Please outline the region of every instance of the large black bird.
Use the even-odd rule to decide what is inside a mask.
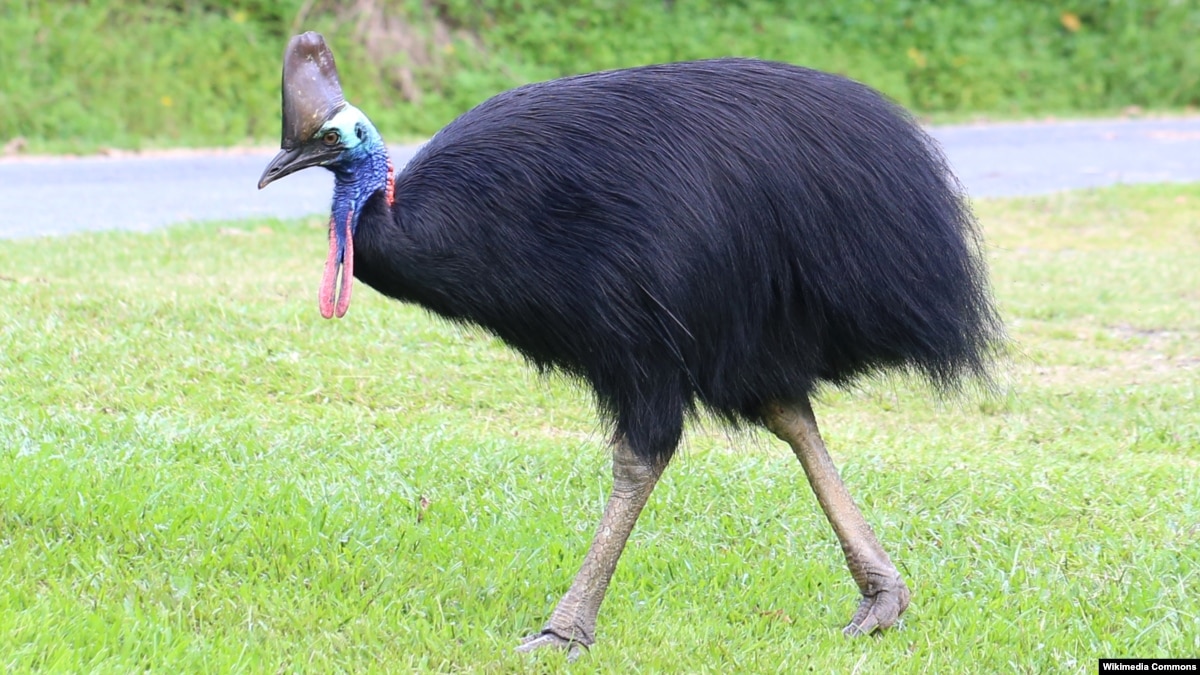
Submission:
[[[785,64],[734,58],[656,65],[576,76],[516,88],[479,104],[439,132],[395,175],[382,137],[364,114],[344,100],[332,54],[319,34],[295,36],[286,48],[282,81],[282,149],[265,170],[258,187],[306,167],[323,166],[335,174],[328,257],[319,296],[323,316],[345,315],[354,276],[384,294],[487,329],[543,369],[562,371],[589,384],[612,431],[614,486],[594,540],[573,583],[541,632],[526,639],[520,648],[592,646],[598,610],[629,533],[678,444],[687,417],[705,410],[732,424],[761,424],[791,446],[842,546],[862,599],[845,632],[853,636],[892,626],[909,603],[910,592],[841,481],[819,435],[809,397],[820,384],[841,385],[884,368],[915,372],[943,389],[986,374],[1003,332],[989,294],[974,217],[939,150],[908,114],[868,87],[845,78]]]

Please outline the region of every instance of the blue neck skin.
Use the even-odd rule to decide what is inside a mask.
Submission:
[[[372,127],[368,129],[368,139],[344,151],[343,158],[328,167],[335,175],[331,217],[338,241],[337,262],[343,262],[346,245],[346,235],[345,226],[348,216],[351,220],[351,233],[356,232],[362,207],[375,192],[386,188],[389,170],[389,159],[386,145]]]

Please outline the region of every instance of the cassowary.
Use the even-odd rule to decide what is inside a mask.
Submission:
[[[346,314],[353,276],[386,295],[491,331],[541,369],[561,371],[590,385],[603,417],[611,422],[614,487],[581,569],[542,631],[525,639],[520,650],[552,645],[577,650],[594,644],[597,614],[626,539],[680,441],[686,419],[705,411],[733,425],[762,425],[791,446],[836,534],[862,598],[844,633],[857,635],[892,626],[909,603],[910,591],[845,488],[822,442],[810,403],[813,390],[891,368],[921,374],[942,390],[986,375],[1003,330],[989,295],[975,220],[941,153],[908,114],[876,92],[849,79],[785,64],[734,58],[656,65],[576,76],[523,86],[486,100],[439,131],[398,174],[393,172],[382,136],[362,112],[344,100],[332,54],[319,34],[295,36],[286,48],[282,80],[282,149],[263,172],[259,188],[300,169],[321,165],[335,174],[328,256],[318,302],[325,318]]]

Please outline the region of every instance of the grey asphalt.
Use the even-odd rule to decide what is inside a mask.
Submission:
[[[332,175],[320,170],[303,171],[258,191],[256,181],[273,153],[267,150],[150,156],[67,158],[36,158],[0,161],[0,238],[64,234],[84,230],[145,230],[188,221],[236,220],[251,217],[289,218],[326,212],[331,195]],[[1200,181],[1200,118],[942,126],[929,129],[945,150],[953,169],[973,197],[1027,195],[1118,183]],[[399,167],[411,157],[417,146],[393,147],[393,160]]]

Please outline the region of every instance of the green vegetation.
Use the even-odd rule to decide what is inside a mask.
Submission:
[[[325,240],[321,222],[313,220],[182,227],[149,234],[114,233],[0,242],[0,447],[0,668],[6,671],[342,672],[436,670],[507,672],[560,667],[562,654],[517,655],[510,650],[520,636],[538,628],[576,571],[611,483],[602,437],[584,392],[567,381],[539,378],[496,342],[360,288],[348,318],[323,323],[314,304]],[[844,476],[915,592],[901,628],[878,639],[847,641],[838,632],[857,600],[839,549],[789,451],[763,434],[727,435],[712,424],[700,424],[660,485],[632,538],[600,617],[599,644],[580,667],[608,672],[1093,672],[1097,656],[1194,655],[1200,650],[1200,270],[1200,186],[1122,188],[980,204],[997,291],[1015,343],[997,396],[937,403],[919,385],[890,378],[823,396],[816,410]]]
[[[24,136],[32,151],[271,142],[277,137],[279,59],[289,34],[308,29],[326,32],[339,59],[348,96],[368,112],[391,141],[431,134],[461,112],[490,95],[520,83],[591,70],[698,57],[744,55],[783,60],[842,73],[871,84],[920,112],[937,116],[1111,113],[1131,104],[1153,109],[1179,109],[1200,104],[1200,5],[1170,0],[1121,0],[1068,4],[979,0],[952,3],[858,0],[584,0],[568,3],[546,0],[360,0],[349,4],[325,0],[214,0],[47,2],[0,0],[0,107],[6,120],[0,142]]]

